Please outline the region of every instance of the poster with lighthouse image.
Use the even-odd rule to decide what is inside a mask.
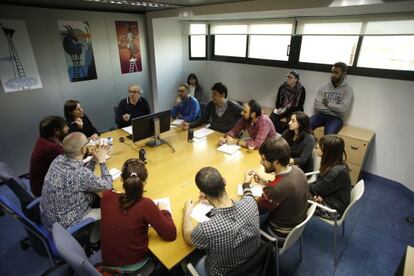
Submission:
[[[0,77],[3,90],[5,93],[16,92],[30,91],[30,90],[42,88],[42,85],[28,32],[26,26],[25,21],[21,20],[0,19]]]
[[[62,39],[62,43],[70,82],[76,82],[97,79],[96,69],[92,44],[92,37],[90,32],[89,23],[86,21],[58,21],[59,31]]]

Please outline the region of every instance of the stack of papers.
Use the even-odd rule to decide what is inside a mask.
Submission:
[[[250,188],[254,197],[258,197],[262,196],[263,192],[263,186],[259,184],[252,184],[251,183]],[[243,191],[242,184],[239,184],[238,187],[237,194],[239,195],[243,195]]]
[[[205,215],[214,207],[207,202],[202,201],[195,206],[194,207],[190,215],[191,217],[192,218],[199,222],[204,222],[209,220],[209,218]]]
[[[109,170],[110,175],[111,175],[113,180],[117,179],[119,176],[120,178],[120,176],[122,172],[119,170],[115,168],[113,168]]]
[[[240,146],[236,145],[232,145],[224,144],[216,149],[219,151],[227,154],[233,154],[240,149]]]
[[[122,128],[123,130],[130,134],[132,134],[133,133],[132,128],[132,126],[130,126]]]
[[[201,128],[201,129],[194,131],[194,137],[200,139],[205,137],[209,135],[214,132],[214,130],[206,128]]]
[[[165,198],[161,198],[153,200],[156,205],[158,205],[158,203],[164,203],[166,206],[168,211],[172,214],[171,208],[171,204],[170,199],[169,197],[163,197]]]
[[[176,126],[180,125],[185,121],[181,119],[176,119],[170,123],[172,124],[170,125],[176,125]]]

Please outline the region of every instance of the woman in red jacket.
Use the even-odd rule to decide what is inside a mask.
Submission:
[[[172,241],[176,239],[176,229],[171,215],[163,204],[156,205],[151,199],[143,196],[144,188],[148,175],[148,173],[144,163],[138,159],[129,159],[123,165],[121,178],[123,182],[123,186],[125,193],[118,193],[109,190],[104,192],[101,201],[101,244],[103,265],[108,268],[124,272],[131,272],[141,270],[152,262],[148,250],[148,230],[149,224],[152,226],[161,238],[167,241]]]

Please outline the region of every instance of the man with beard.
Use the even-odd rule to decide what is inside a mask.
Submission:
[[[182,83],[184,84],[179,85],[178,91],[178,97],[176,103],[171,112],[171,117],[175,119],[176,118],[182,119],[186,122],[193,122],[197,120],[201,115],[199,103],[196,98],[190,95],[190,88],[188,84]]]
[[[263,143],[267,139],[275,137],[278,135],[271,120],[266,114],[262,114],[261,107],[256,101],[252,99],[244,104],[241,114],[242,114],[242,117],[237,123],[224,137],[220,138],[219,143],[221,145],[226,143],[231,145],[232,144],[236,144],[247,148],[254,149],[258,149]],[[238,138],[243,130],[247,130],[250,138],[242,140]]]
[[[266,173],[275,173],[275,179],[271,182],[266,181],[256,174],[254,170],[249,170],[245,175],[243,187],[245,189],[250,188],[250,184],[254,178],[257,183],[265,184],[263,194],[257,201],[259,209],[261,226],[262,229],[277,237],[282,242],[278,245],[282,245],[284,240],[292,229],[306,218],[307,214],[308,204],[307,200],[308,188],[307,180],[305,175],[301,169],[294,165],[289,165],[290,151],[289,144],[282,138],[273,138],[265,141],[258,150],[261,157],[261,165],[263,165]]]
[[[63,153],[61,142],[67,134],[69,129],[64,118],[57,116],[47,116],[40,121],[39,128],[39,132],[40,136],[37,140],[31,156],[30,167],[30,177],[31,191],[35,196],[40,197],[43,185],[43,181],[51,163],[57,156]]]
[[[350,87],[346,78],[347,70],[347,65],[342,62],[338,62],[333,65],[331,72],[331,81],[320,88],[316,97],[314,105],[317,112],[310,118],[310,122],[312,129],[324,126],[324,134],[337,134],[343,126],[343,119],[350,108],[353,100],[353,89]]]

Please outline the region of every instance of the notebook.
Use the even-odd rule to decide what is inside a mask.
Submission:
[[[214,130],[206,128],[203,128],[199,129],[195,131],[194,132],[194,137],[200,139],[209,135],[214,132]]]
[[[208,214],[210,211],[214,207],[207,202],[203,201],[194,206],[194,207],[190,215],[191,217],[192,218],[199,222],[204,222],[209,220],[209,217],[205,215]]]
[[[254,184],[254,183],[250,185],[250,188],[254,197],[258,197],[262,196],[263,192],[263,186],[259,184]],[[242,184],[239,184],[238,187],[237,194],[239,195],[243,195],[243,191]]]
[[[170,123],[172,124],[170,125],[180,125],[185,121],[181,119],[176,119]]]
[[[153,200],[155,204],[161,203],[161,202],[165,204],[167,208],[167,209],[172,215],[171,206],[171,202],[169,197],[165,197],[163,198],[155,199]]]

